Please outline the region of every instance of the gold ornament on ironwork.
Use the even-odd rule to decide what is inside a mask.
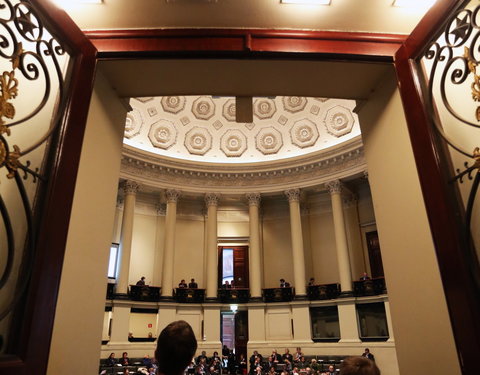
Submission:
[[[468,68],[470,72],[474,75],[474,81],[471,85],[472,95],[472,99],[477,102],[480,101],[480,76],[476,72],[476,68],[478,64],[473,60],[470,54],[469,48],[465,46],[464,49],[464,56],[467,60]],[[476,108],[475,116],[478,122],[480,120],[480,106]]]
[[[18,168],[20,163],[18,160],[21,156],[20,149],[17,145],[13,145],[14,151],[10,151],[9,155],[6,161],[6,165],[9,172],[7,175],[7,178],[14,178],[16,172]]]
[[[10,135],[10,130],[8,126],[6,126],[4,118],[13,119],[15,115],[15,107],[9,101],[17,96],[18,92],[18,81],[15,77],[15,73],[13,69],[11,72],[5,71],[3,73],[0,77],[0,90],[1,94],[0,99],[0,135],[3,134]],[[0,145],[0,165],[5,165],[9,172],[6,178],[13,178],[20,162],[18,160],[21,155],[19,147],[16,145],[13,146],[14,150],[8,153],[5,145],[2,141]],[[17,58],[12,63],[15,69]]]
[[[473,152],[473,158],[475,161],[473,168],[476,168],[480,170],[480,148],[478,147],[476,147]]]
[[[0,167],[3,166],[6,161],[6,159],[7,151],[3,142],[0,142]]]

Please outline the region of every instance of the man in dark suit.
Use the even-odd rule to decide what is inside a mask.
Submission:
[[[198,284],[196,283],[194,278],[192,278],[191,281],[188,286],[190,288],[196,288],[194,289],[198,288]]]
[[[365,348],[365,350],[363,354],[362,353],[362,357],[368,358],[369,359],[373,361],[375,361],[374,355],[371,352],[370,354],[369,348]]]

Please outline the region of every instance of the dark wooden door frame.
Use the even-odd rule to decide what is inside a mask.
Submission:
[[[1,374],[13,369],[18,374],[44,374],[46,369],[71,208],[87,114],[95,76],[95,67],[98,59],[148,58],[166,56],[173,56],[181,58],[234,56],[265,59],[288,58],[392,62],[395,67],[411,140],[438,260],[458,351],[464,374],[475,374],[477,370],[476,356],[480,351],[478,318],[480,314],[479,301],[466,268],[458,226],[454,219],[457,210],[451,203],[450,193],[443,188],[443,173],[428,118],[423,103],[413,61],[442,25],[447,16],[462,4],[463,0],[438,0],[409,36],[378,34],[273,30],[164,30],[94,31],[82,33],[66,14],[46,0],[30,0],[39,13],[43,14],[50,31],[71,48],[74,66],[68,106],[64,118],[60,145],[55,156],[54,170],[49,184],[37,251],[40,256],[36,260],[27,304],[29,313],[24,319],[15,357],[0,363]]]
[[[245,257],[244,258],[244,264],[246,264],[245,274],[243,275],[248,288],[249,282],[249,274],[248,263],[249,259],[248,254],[249,245],[244,245],[226,246],[222,245],[218,247],[218,288],[221,288],[222,281],[220,276],[222,273],[222,266],[223,268],[222,259],[223,249],[233,249],[234,254],[233,257],[233,273],[236,287],[243,287],[238,284],[237,280],[235,280],[236,276],[235,271],[236,260],[235,253],[240,251],[244,252]]]

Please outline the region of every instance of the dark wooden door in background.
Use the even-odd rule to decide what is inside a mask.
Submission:
[[[249,281],[248,258],[248,246],[218,246],[218,255],[219,259],[218,264],[218,283],[219,289],[222,285],[223,269],[223,249],[233,249],[233,275],[235,283],[235,287],[240,288],[249,288]]]
[[[245,358],[247,358],[248,328],[248,311],[237,311],[235,315],[235,349],[236,359],[240,358],[240,354],[244,354]]]

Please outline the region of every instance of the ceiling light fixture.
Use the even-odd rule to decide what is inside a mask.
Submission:
[[[436,1],[437,0],[394,0],[392,5],[397,7],[401,7],[418,8],[427,9],[431,7]]]
[[[311,5],[330,5],[331,1],[332,0],[280,0],[280,3],[285,4],[292,4]]]

